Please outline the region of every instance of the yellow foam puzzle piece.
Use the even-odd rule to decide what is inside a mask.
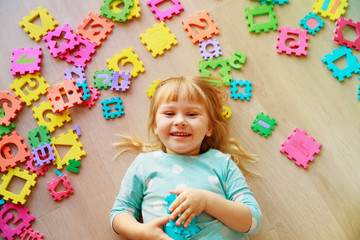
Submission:
[[[81,157],[86,155],[86,153],[82,148],[82,144],[78,139],[78,135],[71,129],[65,134],[60,134],[56,139],[55,137],[51,138],[52,145],[54,149],[54,151],[56,155],[56,160],[52,164],[57,165],[57,169],[62,169],[64,165],[69,165],[69,160],[73,159],[78,161],[81,160]],[[72,146],[62,159],[57,149],[57,145],[70,146]]]
[[[25,16],[19,24],[26,32],[33,39],[37,42],[41,40],[41,37],[46,35],[48,31],[50,31],[54,30],[57,25],[58,27],[58,22],[54,19],[52,15],[48,13],[49,12],[45,9],[40,6],[35,11],[31,11],[29,16]],[[33,22],[36,18],[40,18],[42,26],[39,26],[33,23]]]
[[[137,18],[141,17],[140,16],[141,11],[140,4],[139,0],[133,0],[134,3],[130,10],[130,12],[127,16],[127,20],[131,20],[133,17]]]
[[[171,33],[170,28],[166,27],[164,22],[159,22],[161,23],[155,23],[152,28],[148,28],[145,33],[140,34],[139,36],[143,44],[146,45],[147,50],[151,52],[151,53],[154,58],[159,55],[162,55],[164,52],[164,50],[170,50],[172,46],[173,45],[177,45],[177,41],[175,35]]]
[[[55,128],[63,126],[65,122],[67,122],[71,121],[70,113],[68,109],[67,109],[60,113],[56,113],[56,114],[52,112],[52,107],[50,101],[46,102],[41,102],[40,106],[38,107],[33,107],[32,109],[34,118],[37,119],[37,122],[39,126],[43,125],[46,126],[48,131],[51,132],[55,131]]]
[[[156,90],[156,89],[159,84],[161,80],[162,79],[158,79],[154,81],[152,85],[151,84],[148,90],[146,90],[146,92],[149,98],[151,98],[154,94]]]
[[[340,16],[345,14],[345,10],[348,6],[348,0],[317,0],[315,4],[313,5],[314,11],[315,13],[319,14],[323,17],[328,17],[332,21],[338,20]]]
[[[39,99],[40,95],[43,95],[47,92],[46,89],[51,87],[50,86],[46,81],[40,74],[38,71],[37,73],[33,74],[28,73],[28,74],[21,76],[21,78],[16,78],[13,82],[13,83],[10,87],[18,97],[19,97],[25,102],[27,106],[31,106],[33,101],[37,101]]]
[[[120,54],[115,54],[112,59],[107,59],[108,68],[111,70],[121,72],[121,68],[120,70],[119,65],[120,62],[122,66],[124,66],[128,63],[130,63],[133,65],[133,69],[130,73],[130,75],[134,78],[141,72],[142,74],[145,70],[144,66],[143,68],[143,63],[139,58],[132,47],[128,48],[130,49],[123,49]]]
[[[26,197],[30,195],[31,191],[31,187],[35,187],[37,175],[34,173],[32,174],[27,170],[20,171],[22,170],[18,167],[14,168],[9,168],[7,173],[2,176],[2,182],[0,185],[0,193],[6,201],[13,200],[11,201],[15,204],[19,204],[17,203],[25,204],[26,200]],[[20,193],[18,194],[12,192],[8,190],[7,189],[14,177],[17,177],[22,179],[26,181]]]

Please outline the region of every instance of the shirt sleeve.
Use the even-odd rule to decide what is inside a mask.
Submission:
[[[134,161],[130,166],[125,175],[121,183],[119,193],[115,200],[114,204],[110,212],[110,223],[113,228],[113,221],[117,214],[124,212],[133,215],[138,220],[141,209],[141,204],[143,197],[144,184],[142,176],[142,166],[140,163],[141,158],[140,154]]]
[[[226,193],[227,199],[237,202],[241,202],[245,204],[249,207],[252,217],[252,224],[250,229],[247,234],[256,234],[260,229],[262,222],[262,218],[260,209],[258,204],[254,196],[246,182],[244,177],[242,173],[236,164],[229,157],[226,163],[226,167],[225,180],[227,184],[226,189]]]

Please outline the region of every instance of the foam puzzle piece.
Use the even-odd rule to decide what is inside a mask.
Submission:
[[[315,33],[319,31],[322,27],[323,28],[325,21],[321,19],[322,18],[318,16],[314,13],[312,12],[309,12],[305,17],[300,20],[300,25],[310,33],[310,34],[315,35]]]
[[[26,197],[30,195],[31,193],[31,187],[35,187],[37,175],[29,173],[30,172],[26,170],[20,171],[22,170],[18,167],[14,167],[16,168],[9,168],[7,173],[2,176],[2,182],[0,185],[0,193],[6,201],[10,201],[10,200],[15,204],[25,204],[26,200]],[[25,181],[25,182],[19,194],[14,193],[10,191],[7,189],[14,177],[17,177]]]
[[[360,22],[354,22],[350,19],[345,19],[341,16],[336,23],[336,28],[334,31],[335,35],[332,40],[336,41],[339,45],[345,45],[349,48],[353,48],[357,51],[359,51],[360,49]],[[345,39],[342,31],[345,27],[354,29],[355,32],[357,36],[356,36],[355,40],[351,41],[352,40]]]
[[[241,52],[237,50],[234,52],[234,56],[230,57],[229,60],[229,64],[231,68],[239,70],[241,69],[246,60],[247,56],[246,54]]]
[[[264,115],[264,113],[262,112],[256,116],[256,118],[251,126],[254,132],[258,132],[259,134],[264,136],[265,138],[271,135],[273,130],[275,129],[275,125],[277,125],[277,123],[275,119],[274,118],[270,118],[269,115]]]
[[[23,75],[27,73],[30,73],[39,72],[41,68],[40,66],[41,62],[41,57],[43,53],[42,52],[41,47],[37,46],[38,47],[29,47],[25,49],[23,48],[18,48],[17,50],[13,50],[12,53],[13,57],[11,59],[12,65],[11,63],[10,69],[14,77],[17,73]]]
[[[95,54],[97,45],[95,44],[97,43],[92,43],[87,39],[82,38],[81,36],[77,36],[77,38],[79,42],[80,43],[76,45],[74,49],[68,51],[63,54],[61,54],[58,58],[65,59],[67,63],[73,64],[76,66],[80,66],[84,68],[86,68],[87,64],[86,63],[90,61],[93,54]]]
[[[86,107],[90,108],[95,105],[95,103],[98,99],[98,97],[101,93],[98,89],[94,88],[91,86],[88,87],[89,91],[89,94],[90,96],[88,100],[82,102],[83,107],[84,106],[88,106]]]
[[[30,155],[30,153],[25,143],[23,143],[23,137],[16,132],[18,131],[14,131],[9,135],[4,135],[2,139],[0,141],[0,170],[1,172],[5,172],[9,170],[10,168],[15,167],[18,163],[22,163],[25,162]],[[16,147],[17,151],[13,151],[17,154],[14,156],[11,154],[13,149],[10,148],[10,146]]]
[[[276,18],[276,14],[273,10],[274,5],[269,5],[265,4],[263,5],[254,5],[252,8],[248,7],[245,8],[245,15],[248,27],[248,29],[250,33],[252,32],[259,33],[263,31],[265,32],[269,32],[271,28],[273,30],[278,30],[278,21]],[[254,20],[257,16],[261,16],[259,15],[268,15],[268,19],[270,19],[266,22],[257,22]]]
[[[55,113],[59,112],[63,112],[64,110],[72,108],[75,104],[79,104],[78,105],[82,103],[81,97],[82,97],[80,93],[78,92],[79,88],[76,84],[74,79],[70,80],[64,80],[63,82],[56,85],[52,88],[47,89],[48,93],[47,96],[53,108],[52,111]],[[64,96],[66,96],[67,100],[65,103]]]
[[[167,234],[172,238],[176,240],[179,239],[187,239],[192,236],[200,232],[200,230],[198,226],[197,225],[197,217],[195,216],[193,220],[190,223],[187,228],[184,228],[182,223],[180,226],[176,226],[176,221],[178,217],[174,220],[169,220],[169,224],[168,222],[164,227],[164,230],[166,234]],[[170,194],[164,199],[167,203],[167,213],[170,214],[170,213],[168,209],[173,202],[177,197],[175,194]]]
[[[282,5],[286,3],[289,3],[289,0],[260,0],[261,5],[262,4],[266,4],[264,3],[268,4],[272,4],[273,5],[277,3],[277,4]]]
[[[25,168],[31,172],[34,173],[38,176],[44,176],[46,171],[48,170],[48,166],[45,164],[40,168],[36,168],[34,165],[34,157],[32,154],[30,157],[30,160],[27,161],[26,164]]]
[[[171,19],[175,13],[175,15],[179,15],[181,11],[185,10],[184,9],[179,0],[148,0],[147,3],[148,6],[149,4],[150,9],[154,14],[157,19],[161,21],[165,21],[166,17],[168,19]],[[160,5],[163,4],[165,2],[169,2],[169,1],[173,4],[172,6],[164,10],[160,10],[158,7],[159,3]]]
[[[279,27],[279,31],[280,33],[277,37],[278,41],[276,45],[277,51],[277,53],[285,53],[288,55],[295,54],[293,55],[299,56],[303,55],[306,56],[307,54],[308,43],[307,42],[309,38],[309,36],[306,29],[304,30],[300,30],[297,28],[292,29],[289,27]],[[291,40],[288,47],[285,43],[290,40]],[[296,37],[298,38],[298,41],[295,41]]]
[[[19,204],[9,203],[5,203],[0,211],[0,224],[1,236],[5,239],[14,239],[15,236],[21,236],[22,230],[27,228],[31,226],[31,224],[35,219],[35,217],[31,215],[29,209]]]
[[[47,143],[45,143],[32,148],[32,155],[34,159],[36,167],[37,166],[42,166],[47,165],[56,160],[56,154],[54,153],[54,149],[51,142]]]
[[[316,2],[313,6],[314,12],[321,15],[323,17],[330,17],[328,18],[332,21],[338,20],[340,16],[345,14],[345,10],[348,6],[348,0],[316,0]]]
[[[152,85],[151,84],[148,90],[146,90],[146,92],[149,98],[153,98],[151,97],[153,96],[155,92],[157,87],[161,81],[161,79],[158,79],[154,81]]]
[[[141,11],[140,4],[140,0],[133,0],[133,5],[130,9],[130,13],[126,16],[127,20],[130,20],[134,18],[139,18],[141,14],[140,15]],[[114,3],[116,3],[115,1]],[[112,9],[114,9],[113,7]]]
[[[67,170],[74,173],[79,173],[79,167],[81,166],[81,162],[79,161],[77,161],[72,159],[70,160],[69,161],[69,165],[66,166],[66,170]]]
[[[282,147],[280,150],[281,153],[287,153],[287,158],[291,160],[295,160],[295,164],[298,166],[302,166],[305,170],[308,166],[308,161],[312,162],[314,159],[314,155],[320,153],[320,148],[322,144],[315,141],[313,137],[307,135],[306,131],[295,128],[293,134],[288,135],[288,140],[282,143]]]
[[[19,24],[32,39],[36,41],[40,41],[42,37],[46,35],[48,31],[50,31],[54,30],[57,25],[58,27],[58,22],[54,19],[52,15],[48,13],[48,11],[44,8],[40,6],[35,11],[31,11],[29,16],[25,16]],[[33,23],[37,18],[40,18],[42,25],[43,26],[39,26]]]
[[[57,166],[57,169],[62,169],[64,165],[69,165],[69,160],[71,159],[75,160],[80,161],[82,157],[86,155],[86,152],[82,149],[83,145],[82,144],[78,139],[79,136],[71,129],[65,134],[60,134],[57,138],[53,137],[51,141],[53,145],[54,151],[56,155],[56,159],[57,160],[52,163]],[[58,145],[62,146],[66,146],[70,147],[70,148],[66,154],[61,158],[61,157],[58,152],[57,147]]]
[[[50,194],[53,198],[54,201],[60,201],[69,196],[69,195],[74,193],[73,190],[73,186],[71,185],[69,180],[68,180],[66,175],[61,175],[56,178],[55,178],[51,181],[47,183],[48,187],[47,188],[50,192]],[[57,192],[56,190],[57,186],[61,183],[62,183],[64,188],[67,190],[65,191]]]
[[[14,79],[13,84],[10,85],[10,88],[14,91],[15,95],[23,100],[26,104],[26,106],[31,106],[33,102],[39,100],[40,96],[46,94],[47,90],[50,86],[46,81],[40,74],[38,71],[37,73],[31,74],[29,73],[18,78]]]
[[[32,108],[34,118],[36,119],[39,126],[44,125],[50,133],[55,131],[56,128],[61,127],[63,126],[65,122],[70,122],[71,120],[69,109],[62,112],[54,115],[52,111],[53,109],[49,100],[48,102],[42,102],[41,101],[40,106]]]
[[[2,109],[3,115],[0,119],[0,125],[4,125],[8,127],[11,125],[11,121],[17,117],[17,113],[22,109],[23,100],[19,99],[15,96],[10,94],[8,91],[4,91],[0,90],[0,109]]]
[[[76,84],[79,88],[79,89],[81,92],[82,97],[80,98],[84,101],[87,101],[90,97],[90,93],[89,86],[84,79],[82,82],[76,82]]]
[[[222,113],[225,118],[230,118],[232,114],[232,112],[230,108],[225,106],[223,106],[222,109]]]
[[[132,64],[134,68],[130,71],[130,75],[134,78],[138,76],[137,75],[140,73],[146,72],[142,61],[140,59],[139,61],[139,56],[135,53],[133,48],[131,47],[127,49],[122,49],[121,53],[119,54],[115,54],[112,59],[107,59],[108,68],[113,71],[116,71],[121,72],[121,68],[120,70],[119,65],[120,63],[123,67],[127,64]],[[110,73],[106,71],[106,75]]]
[[[65,80],[68,80],[75,79],[76,83],[81,82],[86,80],[85,71],[83,67],[79,66],[75,66],[73,67],[68,69],[64,72],[64,76]]]
[[[245,80],[244,81],[240,79],[239,80],[235,79],[234,78],[231,82],[231,86],[230,91],[231,92],[230,97],[236,100],[238,99],[245,100],[249,101],[252,95],[251,90],[252,92],[252,86],[251,88],[252,83],[251,81]],[[239,87],[244,87],[244,93],[240,91],[239,92]]]
[[[41,125],[37,128],[35,128],[29,131],[28,132],[28,136],[29,142],[32,147],[36,147],[45,143],[46,143],[50,142],[51,136],[50,138],[49,132],[44,125]]]
[[[78,30],[76,33],[81,36],[85,39],[89,39],[90,43],[96,43],[97,46],[100,46],[103,40],[104,41],[107,37],[107,35],[111,33],[114,26],[113,22],[109,22],[106,18],[102,18],[99,14],[94,14],[93,12],[89,12],[89,17],[84,19],[83,20],[83,24],[78,26]]]
[[[196,15],[192,15],[187,18],[182,20],[182,25],[188,36],[192,39],[192,43],[200,43],[206,39],[210,39],[214,35],[218,35],[219,33],[218,26],[215,22],[214,24],[213,18],[208,14],[210,13],[207,10],[201,11],[196,12]]]
[[[352,73],[359,73],[360,71],[360,64],[358,60],[357,56],[352,54],[352,50],[343,45],[338,49],[334,49],[332,53],[327,53],[323,59],[322,57],[322,62],[326,63],[327,64],[327,68],[332,71],[333,76],[339,80],[340,82],[347,78],[351,77]],[[346,58],[347,65],[346,67],[341,69],[334,63],[342,57]]]
[[[123,104],[122,106],[122,101],[119,96],[115,98],[114,97],[109,99],[103,99],[105,100],[100,103],[104,106],[102,106],[103,116],[107,119],[111,118],[120,117],[125,114]],[[113,105],[112,107],[108,105]],[[114,111],[111,110],[115,109],[114,110]]]
[[[177,45],[177,43],[176,36],[172,33],[168,27],[166,27],[164,22],[159,22],[161,23],[155,23],[152,28],[148,28],[145,33],[141,33],[139,36],[141,40],[142,43],[146,46],[147,50],[151,53],[154,58],[158,56],[163,55],[165,50],[170,50],[172,46],[173,45]]]
[[[0,125],[0,139],[1,139],[3,135],[8,134],[12,131],[11,130],[15,128],[15,125],[16,124],[12,123],[8,126],[2,125]],[[4,118],[5,114],[4,115],[4,110],[2,109],[0,109],[0,118]]]
[[[38,231],[35,231],[31,228],[26,228],[26,230],[25,228],[21,234],[20,233],[21,240],[42,240],[44,239],[44,235],[39,233]]]
[[[358,91],[357,95],[358,95],[357,99],[360,100],[360,83],[358,87]],[[360,76],[359,79],[360,81]]]
[[[232,76],[230,73],[231,70],[228,59],[224,59],[221,57],[217,57],[219,58],[214,58],[206,60],[199,60],[199,64],[198,68],[200,72],[200,76],[204,76],[208,77],[212,75],[210,71],[206,69],[210,67],[211,69],[215,70],[219,67],[220,68],[219,73],[220,74],[224,84],[227,86],[230,86],[232,78]]]
[[[100,8],[100,15],[114,21],[121,22],[126,22],[127,20],[127,15],[129,15],[130,11],[131,8],[134,4],[133,0],[119,0],[119,2],[121,2],[123,8],[122,9],[116,8],[118,7],[111,4],[116,0],[104,0],[104,4]]]
[[[108,89],[110,84],[110,80],[112,76],[113,71],[109,69],[105,69],[107,70],[95,70],[93,77],[94,79],[94,88],[95,88],[99,90],[104,89]],[[109,61],[109,60],[110,59],[106,60]]]
[[[219,57],[223,54],[222,53],[219,41],[215,38],[213,38],[208,40],[200,42],[199,45],[200,51],[202,56],[204,60],[206,60],[210,58]]]
[[[76,34],[73,33],[73,29],[66,24],[65,23],[63,27],[56,27],[53,31],[49,31],[43,38],[48,49],[49,49],[49,53],[55,58],[61,56],[59,55],[64,54],[70,50],[74,49],[77,44],[78,46],[79,42],[79,41]],[[60,44],[55,40],[53,39],[60,39],[63,34],[63,38],[67,41]]]
[[[125,91],[129,89],[130,87],[131,80],[131,76],[130,73],[123,72],[119,73],[120,72],[116,71],[113,73],[113,77],[111,79],[110,88],[111,90],[120,91]],[[119,83],[120,81],[120,85]]]

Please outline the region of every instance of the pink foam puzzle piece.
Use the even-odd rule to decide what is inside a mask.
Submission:
[[[307,50],[308,45],[307,41],[309,38],[308,33],[307,35],[307,30],[300,30],[297,28],[292,29],[289,27],[279,27],[278,31],[281,33],[277,36],[278,42],[276,45],[277,51],[277,53],[284,53],[284,52],[288,55],[295,54],[296,56],[307,55]],[[289,46],[286,45],[286,42],[290,40],[292,40],[289,44]],[[299,41],[296,41],[296,37],[297,39]]]
[[[185,10],[183,9],[185,8],[181,5],[179,0],[148,0],[147,3],[150,7],[151,11],[154,13],[156,18],[161,21],[165,21],[166,17],[167,19],[171,19],[175,13],[175,15],[179,15],[181,11]],[[159,5],[163,4],[165,2],[171,2],[173,5],[170,7],[164,10],[160,10],[158,6]]]
[[[350,19],[345,19],[341,16],[337,22],[336,23],[337,28],[334,31],[335,35],[332,40],[336,41],[339,45],[343,45],[346,44],[346,47],[350,48],[354,48],[356,51],[360,51],[360,22],[354,22]],[[345,27],[352,28],[355,32],[357,36],[354,40],[345,39],[342,31]]]
[[[13,76],[14,75],[19,74],[23,75],[27,73],[31,73],[38,72],[41,70],[40,63],[41,65],[41,61],[42,51],[40,47],[31,48],[33,47],[29,47],[25,49],[24,48],[20,48],[16,50],[13,50],[12,53],[13,57],[11,59],[12,64],[10,67]]]
[[[302,166],[305,170],[308,166],[308,161],[312,162],[314,159],[314,155],[320,153],[320,148],[322,144],[315,141],[313,137],[307,135],[306,131],[295,128],[294,131],[295,133],[289,135],[288,140],[282,143],[282,147],[280,150],[281,153],[287,153],[287,158],[291,160],[295,160],[295,164],[298,166]]]

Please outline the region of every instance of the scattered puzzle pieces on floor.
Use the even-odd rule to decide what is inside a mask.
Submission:
[[[46,142],[43,144],[32,148],[32,155],[36,166],[41,166],[48,165],[56,160],[56,156],[54,152],[54,149],[51,142]]]
[[[121,72],[122,72],[119,66],[120,63],[123,67],[124,66],[129,63],[133,65],[133,68],[131,72],[130,70],[130,74],[134,79],[140,73],[144,73],[145,69],[141,60],[139,60],[139,56],[135,53],[133,48],[131,47],[127,49],[122,49],[121,53],[119,54],[115,54],[112,59],[107,59],[108,68],[114,72],[116,71]],[[100,73],[102,74],[110,74],[106,69],[105,72]]]
[[[159,55],[163,55],[165,50],[170,50],[173,44],[174,46],[178,43],[175,35],[171,33],[170,28],[166,27],[164,22],[159,22],[161,23],[155,23],[152,28],[148,28],[145,33],[140,34],[139,36],[141,40],[142,43],[146,46],[147,50],[151,53],[154,58],[158,56]]]
[[[223,106],[222,109],[222,113],[225,118],[230,118],[232,114],[231,109],[229,107]]]
[[[229,63],[230,67],[234,69],[239,70],[241,69],[246,60],[247,56],[246,54],[241,52],[237,50],[234,52],[234,56],[230,57],[229,59]]]
[[[122,3],[122,9],[118,8],[117,9],[117,5],[113,5],[111,4],[115,1],[113,0],[104,0],[104,4],[100,8],[100,15],[117,22],[126,22],[127,20],[127,15],[129,15],[131,7],[135,4],[133,0],[124,0],[118,1],[118,4]]]
[[[0,224],[1,236],[5,239],[14,239],[14,236],[20,236],[22,232],[22,230],[30,227],[32,222],[35,220],[35,217],[31,215],[29,209],[19,204],[9,203],[5,203],[0,211]],[[15,212],[16,214],[13,213]],[[14,227],[15,224],[15,229]]]
[[[219,41],[218,42],[216,38],[214,38],[207,40],[200,43],[199,42],[200,53],[201,51],[201,56],[206,60],[210,58],[219,57],[223,54],[222,53]],[[209,47],[210,46],[212,47]]]
[[[46,188],[50,191],[50,195],[53,197],[54,201],[60,201],[64,199],[65,198],[69,197],[69,195],[74,193],[73,191],[73,187],[70,183],[70,182],[67,178],[67,176],[63,174],[64,175],[58,175],[58,177],[47,183],[48,187]],[[63,186],[66,190],[66,191],[57,192],[56,189],[57,187],[61,182]]]
[[[127,20],[131,20],[133,18],[139,18],[141,14],[140,15],[141,11],[140,4],[140,0],[133,0],[133,5],[130,9],[130,13],[126,16]],[[114,2],[115,4],[117,3],[115,2]],[[112,9],[114,9],[113,7]]]
[[[338,49],[334,49],[332,53],[327,53],[323,59],[322,57],[322,62],[326,63],[327,64],[327,68],[332,71],[333,76],[339,80],[340,82],[347,78],[351,77],[352,73],[359,73],[360,71],[360,64],[358,60],[357,56],[352,54],[352,50],[343,45]],[[333,62],[337,62],[338,59],[342,58],[344,57],[346,58],[347,66],[341,69]]]
[[[50,142],[51,136],[50,138],[49,132],[46,128],[46,126],[41,125],[37,128],[35,128],[29,131],[28,132],[28,136],[29,142],[32,147],[36,147],[45,143]]]
[[[12,123],[8,126],[2,125],[0,125],[0,139],[1,139],[3,135],[8,134],[12,131],[11,130],[15,128],[15,125],[16,124]],[[5,114],[4,115],[4,110],[2,109],[0,109],[0,118],[4,118]]]
[[[289,0],[260,0],[261,5],[262,4],[266,4],[264,3],[268,4],[272,4],[273,5],[277,3],[277,4],[282,5],[286,3],[289,3]]]
[[[46,81],[40,74],[38,71],[37,73],[31,74],[30,73],[22,76],[19,78],[14,79],[13,84],[10,85],[10,88],[14,91],[15,95],[23,100],[26,104],[26,106],[31,106],[33,102],[39,100],[40,96],[46,94],[47,90],[50,86]]]
[[[104,41],[107,37],[107,35],[111,33],[115,23],[109,22],[106,18],[102,18],[99,14],[94,14],[93,12],[89,12],[89,17],[84,19],[83,20],[83,24],[78,26],[78,30],[76,33],[81,35],[84,39],[88,39],[91,43],[96,43],[98,47],[99,46],[101,45],[102,41]]]
[[[90,93],[88,94],[90,94],[90,98],[87,100],[82,102],[83,107],[84,106],[88,106],[86,107],[90,108],[95,105],[95,103],[98,99],[98,97],[101,93],[98,89],[94,88],[91,86],[88,87]]]
[[[81,93],[82,97],[81,96],[82,101],[86,101],[91,97],[90,95],[90,91],[89,86],[86,82],[85,80],[84,80],[80,82],[76,82],[77,87],[78,86]]]
[[[16,168],[9,168],[7,173],[2,176],[2,182],[0,185],[0,193],[6,201],[12,201],[12,203],[16,204],[20,203],[24,205],[26,201],[26,197],[30,195],[31,193],[31,187],[35,187],[37,175],[29,173],[30,172],[26,170],[20,171],[22,170],[18,167],[14,167]],[[25,182],[19,194],[14,193],[10,191],[7,189],[14,177],[17,177],[25,181]]]
[[[111,118],[120,117],[125,114],[123,104],[122,106],[122,101],[119,96],[115,98],[114,97],[109,99],[103,99],[105,100],[100,103],[104,106],[102,106],[103,116],[107,119]],[[110,105],[112,106],[109,106]]]
[[[315,33],[319,31],[322,27],[323,28],[325,21],[320,18],[322,17],[317,16],[315,13],[311,12],[305,16],[305,17],[300,20],[300,25],[310,33],[310,34],[315,35]]]
[[[94,79],[94,88],[95,88],[99,90],[104,89],[108,89],[110,84],[110,80],[112,77],[112,73],[114,72],[109,69],[105,69],[107,70],[95,70],[93,77]],[[110,59],[106,60],[109,61],[109,60]]]
[[[184,29],[187,33],[188,36],[192,39],[192,43],[200,43],[206,39],[210,39],[214,35],[218,35],[219,33],[218,27],[216,23],[214,23],[213,18],[208,14],[210,13],[206,10],[202,11],[196,12],[196,15],[192,15],[187,18],[182,20],[182,24]]]
[[[220,67],[220,69],[218,73],[220,74],[224,84],[227,86],[230,86],[232,79],[233,79],[231,74],[230,73],[231,70],[228,59],[224,59],[221,57],[217,57],[219,58],[213,58],[206,60],[199,60],[199,64],[198,68],[200,72],[200,76],[210,77],[211,76],[211,72],[206,68],[210,68],[209,67],[214,70]]]
[[[231,83],[230,93],[231,91],[230,97],[236,100],[238,99],[245,100],[249,101],[252,95],[251,90],[252,92],[252,86],[251,88],[252,83],[251,81],[245,80],[244,81],[240,79],[239,80],[235,79],[233,79]],[[244,93],[241,91],[239,91],[239,86],[240,88],[244,87]]]
[[[277,35],[278,43],[276,44],[277,52],[278,53],[285,53],[288,55],[295,54],[293,55],[299,56],[303,55],[306,56],[307,54],[308,43],[307,42],[309,38],[308,33],[307,35],[307,30],[300,30],[297,28],[292,29],[288,27],[279,27],[279,30],[277,30],[281,33]],[[288,47],[286,44],[290,39],[291,41]],[[296,37],[298,38],[298,41],[295,41]]]
[[[270,5],[265,4],[261,5],[254,5],[252,8],[248,7],[245,8],[245,15],[247,23],[249,30],[249,32],[261,33],[262,31],[267,32],[271,30],[269,29],[276,30],[278,29],[278,20],[274,17],[276,17],[276,13],[273,10],[274,5]],[[262,15],[268,15],[268,19],[270,19],[266,22],[256,22],[255,19],[257,16],[261,16]]]
[[[11,59],[12,65],[11,63],[10,69],[14,77],[17,74],[23,75],[27,73],[30,73],[39,72],[41,68],[40,66],[41,62],[41,57],[43,53],[42,52],[41,47],[38,46],[33,48],[31,47],[25,48],[27,49],[21,48],[16,49],[18,50],[13,50],[12,53],[13,57]]]
[[[308,161],[312,162],[314,159],[314,155],[320,153],[320,148],[322,144],[315,141],[313,137],[307,135],[306,131],[295,128],[293,134],[288,135],[288,140],[282,143],[282,147],[280,150],[281,153],[287,153],[287,158],[291,160],[295,160],[295,164],[298,166],[302,166],[305,170],[308,166]]]
[[[321,15],[323,17],[329,17],[330,20],[333,21],[337,20],[340,16],[345,14],[345,10],[348,6],[348,0],[316,0],[316,2],[313,6],[314,12]]]
[[[332,40],[336,41],[339,45],[347,45],[345,46],[349,48],[353,48],[357,51],[360,51],[360,22],[354,22],[350,19],[345,19],[341,16],[337,22],[336,23],[337,28],[334,31],[335,35]],[[356,34],[356,38],[352,41],[344,38],[344,35],[342,31],[345,28],[350,28],[354,30]]]
[[[251,126],[254,132],[257,132],[265,137],[267,137],[272,134],[272,130],[274,130],[277,123],[274,118],[270,118],[269,115],[264,115],[264,113],[262,112],[256,116],[256,118]]]
[[[46,171],[48,170],[48,166],[46,164],[44,165],[40,168],[36,168],[34,165],[34,157],[32,154],[30,157],[30,160],[27,161],[26,164],[25,168],[31,172],[36,174],[38,176],[44,176]]]
[[[185,8],[181,5],[179,0],[152,0],[148,0],[146,4],[150,6],[150,9],[154,14],[157,19],[161,21],[165,21],[166,17],[167,19],[171,19],[175,13],[176,16],[177,15],[179,15],[181,11],[185,10],[183,9]],[[158,7],[158,5],[160,5],[166,1],[168,2],[170,1],[173,5],[170,7],[164,10],[160,10]]]
[[[22,109],[23,100],[17,98],[16,96],[12,95],[7,91],[1,91],[0,89],[0,109],[1,109],[3,113],[3,117],[0,118],[0,125],[4,125],[8,127],[11,125],[11,121],[17,117],[17,113]]]
[[[120,91],[125,91],[129,89],[130,87],[131,80],[131,76],[130,73],[122,72],[115,71],[114,73],[113,71],[113,75],[111,79],[110,88],[111,90]]]
[[[25,228],[21,234],[20,233],[21,240],[42,240],[44,239],[44,235],[39,233],[38,231],[35,231],[31,228]]]
[[[58,23],[53,17],[46,9],[39,6],[36,11],[31,11],[29,16],[25,16],[19,24],[32,39],[38,42],[44,36],[49,32],[47,31],[53,31],[58,24]],[[43,26],[39,26],[33,23],[37,18],[40,18],[42,25]]]
[[[81,82],[86,80],[85,71],[83,67],[79,66],[75,66],[73,67],[68,69],[64,72],[64,76],[65,80],[68,80],[75,79],[76,83]]]
[[[74,173],[79,173],[79,167],[81,166],[81,162],[79,161],[77,161],[72,159],[70,160],[69,161],[69,165],[66,166],[66,170],[67,170]]]

